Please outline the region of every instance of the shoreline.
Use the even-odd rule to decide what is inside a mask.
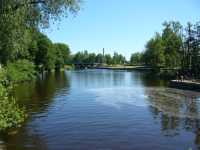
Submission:
[[[141,66],[98,66],[96,67],[91,68],[94,69],[101,69],[116,70],[136,70],[145,71],[152,70],[152,68],[151,67]]]
[[[176,80],[171,80],[169,86],[174,88],[186,90],[190,90],[200,92],[200,82],[198,82],[190,80],[182,80],[184,81]]]

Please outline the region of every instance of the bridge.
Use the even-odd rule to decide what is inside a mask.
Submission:
[[[102,63],[75,63],[73,64],[75,67],[75,69],[85,69],[92,68],[96,68],[102,65],[100,64]]]

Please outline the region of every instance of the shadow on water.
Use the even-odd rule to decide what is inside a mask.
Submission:
[[[67,91],[69,89],[70,85],[69,79],[68,78],[65,72],[52,72],[54,73],[49,73],[45,74],[42,76],[38,77],[38,79],[29,83],[25,83],[16,87],[14,91],[15,96],[16,96],[19,103],[25,105],[28,109],[29,112],[33,112],[40,113],[40,111],[45,111],[46,108],[50,105],[52,101],[54,96],[63,90]]]
[[[150,71],[146,72],[139,72],[140,80],[141,81],[142,81],[143,86],[148,87],[164,87],[168,86],[169,82],[168,84],[168,80],[162,79],[154,72]]]

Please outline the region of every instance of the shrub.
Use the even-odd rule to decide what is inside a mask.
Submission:
[[[20,108],[16,103],[15,99],[12,97],[10,98],[8,94],[8,92],[5,87],[1,84],[0,85],[0,131],[3,131],[7,129],[12,128],[19,127],[21,123],[25,121],[26,115],[24,109],[25,108]]]
[[[6,71],[4,68],[1,68],[0,71],[0,84],[6,86],[4,85],[8,85],[8,83]]]
[[[7,79],[7,72],[4,68],[0,69],[0,131],[3,131],[7,129],[15,127],[19,127],[22,122],[24,122],[24,121],[26,117],[25,113],[24,108],[20,108],[16,103],[15,99],[9,95],[9,91],[8,91],[10,88],[9,83]]]
[[[36,72],[35,71],[35,65],[31,62],[27,60],[19,60],[14,63],[8,63],[7,67],[6,68],[6,73],[8,81],[12,83],[16,83],[20,82],[27,81],[34,79],[35,77]]]

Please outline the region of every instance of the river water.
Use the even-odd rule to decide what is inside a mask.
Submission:
[[[79,71],[67,71],[59,73],[52,73],[42,77],[36,81],[30,83],[26,83],[16,87],[15,92],[19,104],[25,105],[30,116],[21,128],[14,134],[1,136],[0,143],[0,149],[15,150],[144,150],[148,149],[157,150],[186,150],[190,149],[194,150],[200,148],[200,93],[196,92],[186,91],[168,88],[166,82],[155,78],[152,74],[142,72],[130,71],[98,70],[83,70]]]

